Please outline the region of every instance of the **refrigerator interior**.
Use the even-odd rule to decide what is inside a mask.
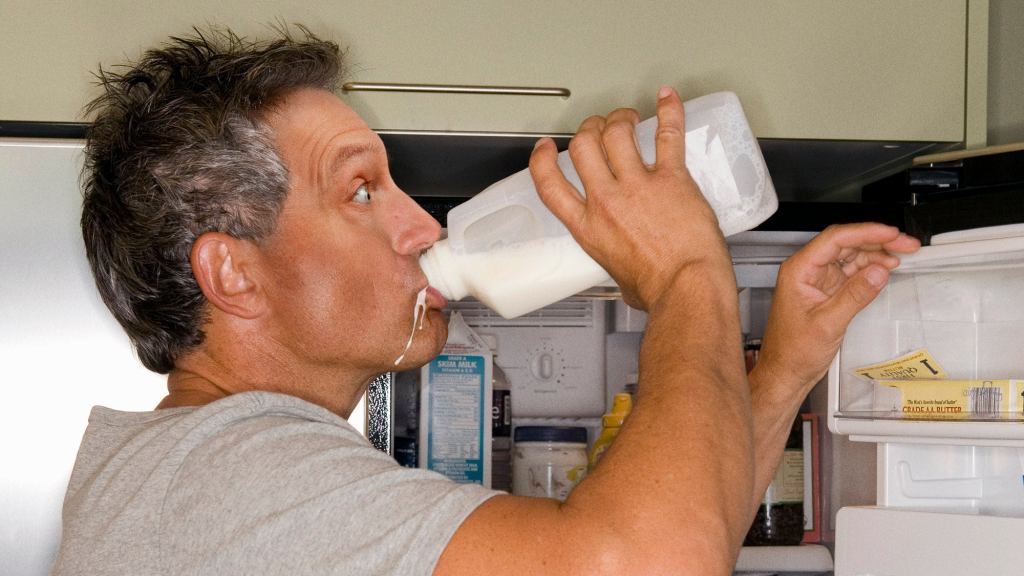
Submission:
[[[562,425],[587,427],[590,446],[601,430],[601,415],[610,409],[613,396],[634,381],[646,315],[625,305],[611,283],[513,320],[505,320],[473,300],[451,303],[450,311],[457,310],[478,334],[492,336],[497,344],[495,360],[511,382],[513,425]],[[830,539],[834,531],[834,517],[829,512],[828,490],[833,481],[826,464],[836,462],[855,473],[841,475],[858,489],[873,482],[874,452],[851,450],[847,447],[862,448],[843,439],[834,443],[825,438],[824,423],[826,391],[823,380],[805,404],[807,411],[818,413],[821,419],[818,441],[821,453],[820,474],[823,510],[816,544],[793,547],[744,547],[736,569],[742,572],[813,574],[831,571]],[[762,337],[780,262],[813,237],[813,233],[748,232],[728,238],[738,282],[742,329],[748,341]],[[400,451],[416,441],[418,372],[399,373],[378,388],[382,400],[375,401],[371,392],[370,433],[384,450],[391,446]],[[873,503],[873,492],[838,486],[847,493],[842,505]],[[381,417],[376,410],[390,410],[394,418]],[[550,378],[541,377],[546,365]],[[378,426],[390,427],[387,431],[375,430]]]
[[[979,240],[946,242],[942,239],[903,260],[884,292],[853,321],[828,377],[828,418],[830,430],[874,449],[876,458],[875,506],[846,508],[838,513],[836,573],[1002,574],[1020,570],[1015,550],[1024,537],[1024,400],[1012,379],[1024,376],[1024,361],[1019,338],[1024,332],[1024,236],[1004,235]],[[954,398],[926,400],[895,387],[873,381],[855,373],[856,369],[924,349],[933,357],[926,362],[944,370]],[[946,560],[949,550],[971,551],[962,558]]]

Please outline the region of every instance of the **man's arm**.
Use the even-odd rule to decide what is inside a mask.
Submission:
[[[755,476],[751,519],[773,477],[793,421],[802,402],[813,387],[826,373],[838,350],[847,327],[854,316],[875,298],[887,282],[890,270],[898,266],[899,260],[893,253],[908,253],[918,250],[920,243],[893,227],[872,223],[831,226],[782,264],[780,270],[758,362],[749,376],[751,391],[755,453]]]
[[[556,150],[549,140],[541,140],[531,159],[531,169],[543,200],[565,224],[582,247],[613,275],[631,306],[649,311],[648,327],[640,355],[640,385],[635,408],[598,468],[580,483],[565,502],[502,495],[492,498],[472,513],[453,536],[435,569],[437,574],[659,574],[730,574],[748,525],[754,474],[749,392],[742,359],[736,287],[728,252],[713,214],[685,167],[682,102],[674,91],[663,89],[658,98],[657,166],[645,167],[636,149],[632,130],[638,119],[634,111],[617,110],[605,118],[588,118],[570,145],[570,153],[588,194],[585,198],[564,180],[555,163]]]

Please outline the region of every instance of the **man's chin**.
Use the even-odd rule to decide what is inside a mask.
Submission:
[[[428,363],[441,353],[447,340],[448,328],[446,319],[442,311],[434,309],[428,309],[421,330],[418,323],[411,347],[406,351],[401,363],[391,369],[401,371],[416,369]]]

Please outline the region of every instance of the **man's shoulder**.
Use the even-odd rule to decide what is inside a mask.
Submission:
[[[142,412],[129,412],[112,409],[104,406],[95,406],[90,415],[86,436],[108,432],[114,436],[157,434],[171,437],[188,434],[203,436],[237,424],[263,419],[315,423],[336,427],[346,432],[358,433],[347,421],[319,406],[293,396],[271,392],[256,391],[234,394],[201,406],[168,408]]]
[[[262,459],[278,457],[288,459],[298,459],[307,451],[343,447],[366,450],[363,456],[376,457],[386,456],[373,448],[362,434],[344,419],[319,406],[289,395],[265,392],[249,392],[235,395],[198,408],[183,419],[180,425],[189,438],[181,448],[187,451],[191,460],[217,462],[230,457],[240,465],[255,458]]]
[[[114,567],[117,573],[153,572],[167,560],[161,556],[176,534],[187,533],[175,519],[188,514],[189,506],[215,511],[214,517],[204,519],[209,527],[225,520],[225,510],[259,510],[277,498],[288,501],[288,488],[310,472],[301,465],[318,452],[358,453],[364,462],[387,456],[377,452],[348,422],[318,406],[290,396],[264,392],[237,394],[200,407],[171,408],[142,412],[125,412],[99,406],[93,408],[68,488],[64,509],[64,533],[58,566],[70,572],[88,572],[97,567]],[[128,544],[136,552],[129,558],[116,554]],[[239,484],[249,487],[239,492]]]

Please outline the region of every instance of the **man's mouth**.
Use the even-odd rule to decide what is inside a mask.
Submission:
[[[447,300],[438,290],[431,286],[427,286],[426,303],[427,307],[440,310],[447,306]]]

